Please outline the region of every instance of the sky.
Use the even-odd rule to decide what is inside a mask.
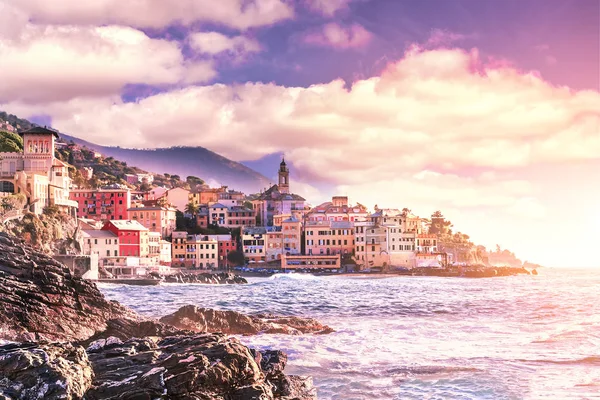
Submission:
[[[222,0],[154,0],[118,1],[43,0],[0,0],[0,109],[48,123],[59,130],[99,144],[132,147],[203,146],[233,160],[244,162],[273,178],[281,155],[291,164],[292,190],[305,196],[314,206],[338,193],[370,207],[409,208],[424,217],[439,209],[454,223],[454,230],[469,234],[474,241],[493,249],[497,244],[516,253],[522,259],[553,267],[600,267],[600,258],[595,253],[600,235],[600,3],[596,0]]]

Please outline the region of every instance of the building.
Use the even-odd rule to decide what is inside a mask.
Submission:
[[[163,239],[169,237],[176,228],[176,209],[168,206],[151,206],[137,205],[128,209],[128,219],[137,221],[145,227],[151,232],[158,232]]]
[[[161,239],[159,244],[160,248],[159,259],[159,264],[163,265],[170,266],[172,262],[172,243]]]
[[[222,227],[229,228],[233,228],[252,227],[256,225],[256,219],[254,210],[242,206],[232,205],[228,205],[220,203],[216,203],[208,206],[208,223]]]
[[[216,240],[218,244],[218,264],[219,268],[224,268],[226,269],[230,267],[230,264],[228,260],[228,256],[230,252],[237,250],[237,241],[229,234],[225,234],[221,235],[208,235],[207,237],[212,240]]]
[[[186,267],[185,261],[187,252],[186,251],[187,240],[188,234],[184,231],[174,231],[172,234],[172,239],[171,243],[172,249],[171,251],[172,255],[172,261],[171,265],[174,267]]]
[[[24,148],[23,152],[6,152],[0,153],[0,196],[18,193],[25,194],[30,211],[40,215],[44,208],[51,205],[59,207],[61,211],[75,216],[77,203],[69,199],[69,189],[71,185],[67,164],[55,158],[55,141],[58,137],[57,131],[41,127],[36,127],[20,133],[23,138]]]
[[[191,191],[189,195],[189,201],[194,203],[196,205],[206,205],[211,203],[215,203],[219,202],[221,194],[227,191],[227,186],[223,186],[219,188],[211,188],[207,185],[202,185]]]
[[[219,248],[217,238],[204,235],[190,235],[183,231],[174,231],[172,237],[172,266],[182,268],[217,269],[219,265]]]
[[[331,202],[326,202],[310,210],[306,215],[306,221],[347,221],[351,222],[364,220],[369,214],[365,206],[358,204],[354,206],[349,206],[348,201],[348,197],[344,196],[334,196]]]
[[[115,257],[119,256],[119,243],[118,236],[114,233],[108,230],[100,230],[93,229],[89,230],[81,230],[82,242],[82,253],[85,255],[97,254],[99,259],[107,257]]]
[[[106,188],[104,189],[72,189],[69,195],[70,199],[77,203],[77,217],[80,218],[92,219],[100,221],[109,220],[128,220],[128,210],[131,206],[131,191],[127,189],[116,188],[112,189]]]
[[[152,184],[154,180],[154,175],[150,174],[125,174],[125,179],[128,184],[132,184],[143,183]]]
[[[158,260],[159,257],[161,252],[160,244],[161,240],[161,236],[159,232],[148,232],[148,257],[155,258]]]
[[[112,232],[118,237],[119,243],[119,256],[124,257],[138,257],[143,258],[149,256],[149,240],[148,229],[136,221],[122,220],[110,220],[105,223],[102,229]]]
[[[349,221],[307,221],[305,227],[305,255],[352,255],[355,249],[355,238],[354,223]]]
[[[186,258],[185,260],[186,266],[193,268],[206,269],[218,269],[218,244],[217,240],[208,237],[204,235],[188,235],[186,246]]]
[[[265,262],[266,260],[266,249],[267,233],[273,231],[274,227],[256,227],[252,228],[246,228],[242,230],[242,250],[247,261],[252,263]]]
[[[173,205],[178,211],[185,212],[186,207],[190,201],[189,196],[190,198],[190,191],[186,189],[178,187],[178,188],[169,189],[159,198],[164,198],[168,204]]]
[[[279,215],[296,215],[296,213],[304,213],[305,198],[290,192],[289,177],[289,170],[284,160],[282,160],[278,173],[279,177],[279,184],[271,187],[253,198],[251,202],[257,218],[257,226],[274,226],[274,216]]]
[[[354,223],[355,233],[355,259],[357,264],[360,268],[367,269],[373,267],[381,267],[389,265],[389,255],[387,252],[387,237],[386,228],[378,225],[371,219],[366,221],[358,221]]]

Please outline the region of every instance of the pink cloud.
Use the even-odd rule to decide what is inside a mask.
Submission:
[[[358,23],[347,27],[342,26],[336,23],[328,23],[320,30],[315,32],[311,32],[304,35],[303,41],[308,44],[325,47],[331,47],[341,49],[358,48],[363,47],[371,41],[373,35]]]

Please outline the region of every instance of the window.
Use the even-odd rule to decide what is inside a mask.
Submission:
[[[96,244],[98,244],[98,240],[96,239],[94,239],[94,244],[98,245]]]
[[[108,258],[110,255],[110,250],[108,250],[105,252],[108,254],[106,254]]]

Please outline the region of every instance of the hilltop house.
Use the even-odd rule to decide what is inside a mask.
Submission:
[[[35,127],[26,131],[19,133],[23,138],[24,152],[6,152],[0,153],[0,196],[18,193],[22,193],[26,195],[30,211],[40,215],[44,208],[50,205],[59,207],[62,212],[68,213],[74,216],[78,206],[76,202],[69,199],[69,190],[71,183],[67,164],[55,158],[55,141],[58,137],[57,131],[43,127]]]

